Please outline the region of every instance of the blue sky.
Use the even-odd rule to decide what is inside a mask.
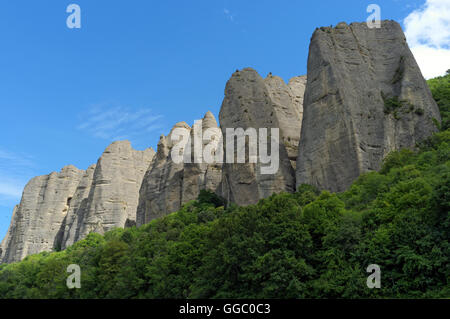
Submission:
[[[235,70],[249,66],[254,68],[264,77],[271,71],[287,80],[294,76],[306,74],[306,62],[310,37],[316,27],[334,25],[340,22],[365,21],[368,16],[366,9],[371,2],[381,6],[382,19],[393,19],[401,23],[408,17],[411,38],[429,57],[430,51],[448,58],[448,34],[441,39],[431,39],[432,28],[425,42],[419,39],[427,36],[418,31],[424,23],[434,24],[423,13],[433,5],[438,5],[449,0],[428,0],[428,7],[424,7],[425,0],[345,1],[232,0],[162,1],[49,0],[31,1],[2,1],[0,5],[0,111],[0,240],[6,232],[14,205],[19,203],[23,187],[31,177],[57,171],[70,163],[84,170],[97,160],[108,144],[117,139],[129,139],[137,150],[156,145],[160,134],[167,134],[175,122],[185,121],[190,125],[209,109],[217,116],[222,102],[225,83]],[[66,8],[71,2],[81,6],[81,29],[68,29]],[[435,11],[442,12],[439,6]]]

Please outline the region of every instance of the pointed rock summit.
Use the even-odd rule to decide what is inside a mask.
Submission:
[[[182,187],[184,163],[176,163],[172,160],[171,155],[172,148],[176,145],[181,156],[184,151],[184,147],[188,141],[187,138],[183,139],[172,140],[172,136],[176,129],[184,129],[189,133],[191,129],[187,123],[183,122],[175,124],[168,136],[161,136],[158,146],[155,160],[145,174],[140,190],[139,204],[136,212],[137,224],[139,226],[146,223],[153,219],[175,211],[181,207],[182,199]]]
[[[305,95],[303,123],[297,163],[297,185],[304,183],[332,191],[344,191],[362,173],[379,169],[383,159],[389,152],[403,148],[414,148],[416,144],[437,131],[434,120],[440,121],[439,110],[408,46],[400,25],[393,21],[381,21],[381,28],[369,29],[365,23],[340,24],[334,28],[320,28],[314,32],[311,42],[308,61],[308,78]]]
[[[222,148],[221,133],[220,129],[214,116],[209,110],[200,123],[195,124],[190,133],[190,137],[188,143],[192,148],[185,150],[185,158],[191,158],[190,162],[184,164],[184,169],[183,180],[182,203],[197,199],[197,198],[203,188],[214,192],[219,193],[222,179],[222,163],[223,157],[222,155],[219,162],[215,161],[209,164],[203,156],[203,152],[206,148],[210,149],[210,153],[212,157],[219,152],[219,147]],[[200,160],[196,160],[194,153],[195,148],[194,141],[196,137],[199,141],[198,145],[201,144],[202,148],[198,150]],[[195,137],[194,134],[198,135]]]
[[[300,138],[302,108],[298,101],[298,97],[301,93],[301,87],[294,84],[294,91],[279,77],[270,75],[264,80],[254,69],[246,68],[240,71],[235,72],[227,83],[225,90],[225,96],[219,116],[220,123],[223,135],[226,141],[226,128],[233,128],[253,129],[267,128],[270,132],[271,128],[279,128],[279,170],[273,175],[262,175],[260,171],[261,163],[225,163],[223,167],[223,175],[222,196],[228,201],[243,205],[254,204],[260,199],[282,191],[293,191],[295,186],[295,176],[293,164],[297,155],[298,142]]]

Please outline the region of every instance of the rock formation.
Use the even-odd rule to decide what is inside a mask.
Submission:
[[[94,172],[95,172],[96,165],[91,165],[84,173],[71,200],[69,209],[59,233],[55,239],[55,247],[60,247],[64,249],[80,239],[81,237],[80,232],[83,226],[88,206],[89,206],[89,195],[93,181]]]
[[[333,191],[343,191],[362,173],[379,169],[383,159],[389,152],[403,148],[411,148],[437,130],[434,121],[441,121],[438,108],[411,52],[399,24],[393,21],[382,21],[381,28],[369,29],[365,23],[340,24],[334,28],[320,28],[314,32],[311,42],[308,61],[308,78],[304,102],[304,116],[296,171],[297,185],[304,183]]]
[[[222,166],[223,156],[217,153],[219,147],[222,147],[222,138],[221,133],[215,118],[212,113],[208,111],[205,115],[203,119],[193,126],[188,143],[192,146],[189,153],[187,147],[184,155],[190,158],[190,163],[185,163],[183,175],[182,200],[182,204],[196,199],[202,189],[207,189],[219,194],[222,178]],[[194,151],[194,132],[198,132],[198,134],[202,148],[200,152],[200,160],[195,160]],[[211,148],[210,156],[218,155],[221,161],[216,161],[209,163],[203,158],[202,154],[209,144]],[[211,129],[211,136],[205,136],[207,129]]]
[[[223,167],[223,187],[222,195],[228,201],[243,205],[254,204],[260,199],[282,191],[293,191],[295,186],[295,176],[293,163],[297,155],[297,144],[299,140],[302,120],[302,111],[301,98],[304,85],[304,77],[291,79],[288,86],[281,78],[270,75],[264,80],[254,69],[247,68],[243,70],[235,72],[227,84],[225,90],[225,96],[219,116],[222,133],[226,141],[226,128],[242,128],[246,130],[250,128],[279,128],[279,169],[275,174],[265,175],[260,172],[261,162],[251,163],[246,160],[246,164],[234,163],[225,163]],[[225,153],[228,151],[224,142]]]
[[[58,173],[54,172],[48,175],[33,178],[26,186],[24,190],[21,202],[14,211],[13,219],[7,236],[2,244],[2,249],[3,253],[1,257],[1,262],[13,262],[21,260],[28,255],[38,253],[42,251],[51,251],[54,247],[54,240],[59,232],[60,228],[69,209],[70,203],[74,193],[83,175],[83,171],[79,170],[73,166],[66,166]]]
[[[91,232],[103,233],[115,227],[121,227],[135,225],[136,221],[136,211],[139,199],[139,191],[144,175],[152,160],[155,154],[154,150],[150,148],[143,151],[137,151],[133,149],[128,141],[113,142],[105,151],[97,163],[93,177],[93,181],[89,195],[86,210],[83,215],[84,216],[81,229],[79,231],[81,239]]]
[[[147,223],[153,219],[175,211],[181,207],[182,200],[183,170],[184,166],[183,162],[179,163],[175,163],[171,157],[171,152],[175,143],[172,139],[172,135],[177,128],[184,129],[190,132],[190,127],[184,122],[180,122],[174,126],[168,136],[161,135],[158,145],[155,160],[149,169],[145,174],[141,187],[139,205],[137,211],[137,225],[141,225]],[[184,151],[184,146],[188,141],[187,137],[178,141],[180,148],[179,150],[181,157]]]
[[[96,164],[83,171],[71,166],[64,167],[61,172],[34,178],[25,187],[21,202],[14,210],[10,227],[0,246],[0,262],[16,262],[30,254],[68,247],[91,232],[103,233],[115,227],[139,226],[157,218],[178,210],[182,205],[197,198],[202,189],[208,189],[239,205],[250,205],[274,193],[285,191],[292,192],[296,186],[305,183],[333,191],[344,191],[361,173],[379,169],[383,159],[390,151],[406,148],[411,148],[437,130],[435,124],[440,121],[439,111],[408,47],[400,26],[392,21],[383,21],[381,29],[369,29],[365,23],[341,24],[334,28],[320,28],[314,32],[311,42],[308,63],[308,75],[291,78],[287,85],[280,77],[269,75],[264,79],[253,69],[248,68],[235,72],[227,83],[219,116],[220,129],[213,115],[209,112],[191,128],[184,122],[177,123],[167,136],[161,135],[156,155],[154,150],[134,151],[128,141],[112,143],[105,151]],[[226,129],[256,134],[257,154],[249,154],[251,136],[241,137],[230,157],[236,161],[223,163],[227,156]],[[268,164],[260,158],[266,147],[269,154],[275,149],[279,148],[277,169],[272,174],[265,174],[262,169]],[[238,151],[246,154],[244,163],[236,163]],[[214,161],[208,161],[202,156],[208,154],[217,155]],[[200,154],[193,152],[197,146],[201,146]],[[271,129],[278,129],[278,140]],[[268,128],[267,136],[260,133]]]
[[[207,145],[211,145],[211,154],[215,153],[219,144],[220,136],[213,133],[219,131],[215,118],[211,112],[207,112],[202,120],[190,127],[184,122],[178,123],[174,126],[168,136],[161,136],[158,146],[154,163],[150,166],[144,178],[141,188],[139,205],[136,213],[138,226],[147,223],[153,219],[178,210],[183,204],[196,199],[202,189],[207,189],[218,193],[221,185],[222,171],[222,161],[207,163],[201,156],[203,148]],[[179,146],[179,151],[182,156],[182,163],[173,162],[171,151],[175,144]],[[199,160],[194,160],[194,134],[198,134],[200,149]],[[184,138],[172,138],[175,129],[185,129],[187,134]],[[203,135],[207,129],[215,129],[209,137]]]
[[[1,245],[0,262],[13,262],[21,260],[28,255],[56,249],[64,248],[83,238],[91,231],[102,233],[114,227],[124,227],[135,222],[135,213],[138,202],[139,190],[144,174],[151,162],[155,152],[151,148],[144,151],[134,151],[128,141],[113,143],[107,148],[97,164],[89,167],[87,171],[83,171],[71,166],[64,167],[60,172],[34,178],[25,187],[20,205],[16,207],[8,233]]]

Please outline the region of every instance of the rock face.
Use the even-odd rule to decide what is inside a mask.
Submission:
[[[9,263],[19,261],[28,255],[60,248],[64,248],[83,238],[91,231],[102,233],[114,227],[124,227],[128,224],[133,224],[135,220],[135,213],[138,202],[139,189],[145,172],[151,162],[155,152],[151,148],[144,151],[134,151],[128,141],[114,143],[107,148],[97,164],[90,167],[86,171],[80,170],[72,166],[64,167],[60,172],[34,178],[25,187],[20,205],[15,208],[11,224],[7,234],[1,245],[0,262]]]
[[[295,160],[297,153],[297,143],[300,137],[302,118],[301,93],[304,86],[303,78],[292,79],[289,86],[280,78],[270,75],[264,80],[254,69],[248,68],[235,72],[226,85],[225,96],[219,116],[222,132],[226,141],[226,128],[256,129],[257,131],[261,128],[279,128],[279,170],[273,174],[261,174],[261,162],[251,163],[246,160],[246,164],[236,163],[225,163],[223,167],[223,196],[226,200],[242,205],[255,204],[259,199],[269,196],[274,193],[284,191],[293,191],[295,186],[294,168],[291,162]],[[227,152],[226,142],[224,143],[225,153]]]
[[[20,205],[17,206],[14,212],[13,219],[7,236],[2,244],[2,252],[1,261],[8,263],[18,261],[22,259],[28,255],[38,253],[42,251],[51,251],[54,247],[54,240],[58,233],[69,208],[72,197],[83,175],[83,171],[79,170],[72,166],[66,166],[58,173],[55,172],[45,176],[34,177],[25,187]]]
[[[408,47],[405,37],[399,24],[393,21],[382,21],[381,28],[369,29],[365,23],[341,24],[334,28],[320,28],[314,32],[311,42],[308,61],[308,80],[306,88],[304,104],[304,117],[296,169],[297,185],[305,183],[333,191],[344,191],[361,173],[379,169],[383,159],[389,152],[403,148],[413,148],[416,144],[436,131],[433,119],[440,121],[438,108],[414,58]]]
[[[18,208],[18,205],[16,205],[13,210],[13,213],[11,219],[10,225],[6,234],[4,238],[0,244],[0,264],[4,258],[5,262],[9,259],[9,255],[11,254],[11,250],[7,249],[9,248],[10,238],[14,236],[15,230],[15,226],[18,222],[16,218],[16,212]]]
[[[76,241],[84,237],[91,232],[95,232],[101,234],[115,227],[121,227],[135,225],[136,219],[136,211],[139,199],[139,191],[144,175],[154,156],[155,152],[151,148],[144,151],[137,151],[133,149],[128,141],[113,142],[104,152],[97,164],[93,176],[93,181],[87,201],[87,205],[86,209],[83,213],[83,220],[79,231],[80,237],[74,239]]]
[[[184,122],[177,123],[167,137],[163,135],[160,139],[155,160],[146,173],[141,187],[139,205],[137,211],[137,225],[139,226],[159,217],[178,210],[183,204],[196,199],[203,188],[219,193],[222,175],[222,164],[220,160],[208,163],[201,157],[202,149],[209,144],[212,155],[217,152],[221,136],[216,120],[211,112],[207,112],[203,119],[191,127]],[[195,161],[194,142],[194,133],[198,136],[198,145],[202,146],[199,153],[200,159]],[[182,161],[176,163],[172,157],[172,151],[176,144]],[[182,138],[173,136],[176,129],[184,129],[188,135]],[[208,129],[213,129],[211,136],[204,135]]]
[[[218,155],[221,161],[215,161],[209,164],[203,157],[202,151],[200,151],[201,155],[200,161],[195,159],[194,152],[194,131],[198,137],[202,146],[202,150],[205,150],[208,145],[211,147],[211,156],[215,156],[222,146],[222,138],[220,129],[212,113],[208,111],[200,123],[194,124],[193,128],[190,132],[190,138],[187,145],[191,145],[190,153],[186,147],[184,156],[191,159],[190,163],[184,163],[182,195],[182,204],[186,203],[197,198],[202,189],[207,189],[220,194],[220,190],[222,178],[222,164],[223,156]],[[205,135],[210,128],[210,136]]]
[[[61,172],[34,178],[25,187],[20,205],[15,207],[10,227],[0,246],[0,262],[16,262],[30,254],[68,247],[91,232],[103,233],[115,227],[139,226],[157,218],[178,210],[182,205],[197,198],[201,190],[208,189],[238,205],[250,205],[274,193],[294,191],[296,186],[305,183],[333,191],[343,191],[362,173],[379,169],[383,159],[389,152],[403,148],[411,148],[437,130],[435,122],[440,120],[438,108],[407,45],[401,27],[393,21],[383,21],[380,29],[369,29],[365,23],[340,24],[335,28],[321,28],[316,30],[311,41],[308,63],[308,76],[294,77],[286,84],[280,77],[269,75],[264,79],[253,69],[248,68],[235,72],[227,83],[220,113],[220,129],[210,111],[192,127],[184,122],[177,123],[167,136],[161,135],[156,155],[152,149],[134,151],[128,141],[116,142],[108,147],[96,164],[83,171],[71,166],[64,167]],[[227,146],[227,130],[233,137],[239,129],[248,134],[235,141],[235,147]],[[277,168],[271,173],[264,171],[275,159]],[[243,163],[237,162],[239,152],[246,155]],[[256,147],[255,153],[249,154],[251,139]],[[204,158],[208,154],[216,158],[212,161]],[[267,128],[267,136],[260,132]]]
[[[154,162],[145,174],[140,191],[140,198],[137,213],[137,225],[139,226],[148,222],[153,219],[175,211],[181,207],[182,199],[183,171],[184,163],[175,163],[171,157],[171,152],[175,143],[172,140],[172,135],[176,129],[184,129],[190,132],[190,126],[184,122],[180,122],[174,126],[168,136],[161,135],[160,140],[158,144],[156,156]],[[181,156],[188,141],[187,137],[179,141],[180,151]]]
[[[92,165],[85,171],[70,203],[69,209],[59,233],[55,239],[55,246],[64,249],[76,242],[81,238],[80,232],[83,226],[85,220],[87,209],[90,203],[89,200],[89,195],[93,182],[93,178],[96,166],[97,165]]]

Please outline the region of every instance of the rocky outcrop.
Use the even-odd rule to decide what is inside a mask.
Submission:
[[[187,143],[190,130],[189,125],[184,122],[180,122],[174,126],[168,136],[161,135],[154,162],[145,174],[140,191],[139,203],[137,211],[137,226],[150,222],[150,220],[175,211],[181,207],[182,201],[183,173],[184,165],[183,161],[176,163],[172,160],[171,151],[176,143],[179,147],[179,155],[182,156],[184,151],[184,147]],[[188,134],[185,138],[181,138],[177,141],[172,141],[172,136],[177,128],[187,130]]]
[[[115,227],[121,227],[135,225],[136,219],[136,211],[139,199],[139,191],[144,175],[152,160],[155,154],[154,150],[150,148],[144,151],[137,151],[132,148],[130,142],[127,141],[113,142],[105,151],[97,163],[93,177],[93,181],[89,195],[88,201],[81,228],[79,231],[81,239],[91,232],[95,232],[101,234]]]
[[[85,171],[77,169],[73,166],[64,167],[60,172],[34,178],[25,187],[20,205],[16,207],[8,233],[1,245],[0,262],[8,263],[18,261],[31,254],[64,248],[83,238],[91,231],[102,233],[115,227],[124,227],[135,223],[135,213],[138,202],[139,190],[144,174],[151,162],[154,155],[154,150],[137,151],[132,149],[128,141],[114,142],[107,148],[97,164],[90,167]]]
[[[305,183],[333,191],[343,191],[362,173],[379,169],[383,159],[389,152],[403,148],[411,148],[437,130],[434,121],[441,121],[438,108],[414,58],[408,47],[405,37],[399,24],[393,21],[382,21],[381,28],[369,29],[365,23],[340,24],[334,28],[320,28],[314,32],[311,42],[308,61],[308,75],[304,104],[304,116],[296,171],[297,185]]]
[[[64,249],[80,239],[81,238],[80,231],[85,220],[87,209],[89,205],[89,195],[93,181],[93,178],[96,165],[91,165],[84,173],[73,196],[70,201],[68,212],[58,234],[55,239],[55,247],[60,247]]]
[[[379,169],[383,159],[389,152],[403,148],[411,148],[437,130],[435,123],[440,121],[439,111],[408,47],[400,26],[392,21],[383,21],[381,29],[369,29],[365,23],[341,24],[334,28],[320,28],[315,31],[311,43],[308,61],[308,76],[294,77],[286,84],[280,77],[269,75],[264,79],[253,69],[248,68],[235,72],[227,83],[220,113],[220,129],[213,115],[209,112],[191,127],[184,122],[177,123],[167,136],[161,135],[156,155],[154,150],[134,151],[128,141],[112,143],[105,151],[96,164],[83,171],[69,165],[60,172],[32,179],[25,188],[21,202],[15,209],[9,230],[0,247],[0,262],[15,262],[32,253],[68,247],[91,232],[103,233],[115,227],[139,226],[157,218],[176,211],[184,204],[197,198],[201,190],[208,189],[239,205],[250,205],[272,194],[284,191],[291,192],[302,182],[333,191],[343,191],[362,173]],[[227,144],[227,134],[234,138],[240,128],[242,133],[233,146]],[[266,168],[274,162],[276,169],[269,174]],[[216,157],[211,161],[204,159],[208,152]],[[237,161],[240,153],[245,155],[242,163]],[[254,153],[249,152],[252,139]],[[267,135],[261,133],[265,128]]]
[[[190,133],[190,138],[188,142],[191,147],[189,151],[186,147],[184,156],[190,158],[190,161],[185,161],[183,173],[182,200],[182,204],[186,203],[197,198],[202,189],[210,190],[219,194],[222,180],[222,165],[223,157],[221,154],[217,154],[222,146],[222,137],[220,129],[217,124],[216,120],[212,113],[208,111],[202,120],[195,123]],[[202,146],[198,153],[200,153],[197,160],[194,151],[194,134],[196,134]],[[212,157],[219,156],[221,160],[212,162],[203,158],[203,151],[209,151]]]
[[[240,205],[246,205],[255,203],[260,199],[282,191],[293,191],[295,186],[295,176],[293,164],[297,155],[297,147],[300,135],[302,120],[302,111],[301,98],[304,85],[304,77],[293,78],[288,86],[281,78],[270,75],[264,80],[254,69],[248,68],[235,72],[226,85],[225,96],[219,116],[222,131],[225,141],[227,128],[242,128],[246,130],[253,127],[257,131],[261,128],[279,128],[279,169],[273,174],[261,174],[261,168],[262,164],[259,160],[255,163],[250,163],[247,159],[245,164],[226,162],[223,167],[223,187],[222,195],[227,201],[236,203]],[[225,153],[227,153],[226,143],[224,143]]]
[[[137,211],[137,225],[139,226],[159,217],[178,210],[183,204],[196,199],[202,189],[207,189],[220,194],[222,175],[222,157],[218,153],[222,146],[221,132],[212,113],[208,111],[202,120],[196,121],[192,128],[184,122],[177,123],[167,137],[162,135],[158,144],[155,160],[145,175],[141,188],[139,205]],[[175,145],[181,158],[176,161],[172,158],[172,152]],[[185,130],[186,136],[173,135],[176,129]],[[208,151],[212,159],[203,159],[203,154]]]
[[[18,205],[16,205],[13,210],[10,225],[6,234],[4,238],[0,244],[0,262],[1,264],[3,259],[6,262],[9,258],[9,254],[11,254],[11,251],[7,248],[11,246],[9,246],[10,238],[14,236],[15,230],[15,226],[18,222],[16,218],[16,212],[18,208]]]
[[[5,240],[2,244],[2,252],[1,261],[8,263],[18,261],[29,255],[54,249],[54,241],[69,209],[71,199],[84,173],[84,172],[72,166],[66,166],[58,173],[54,172],[48,175],[33,178],[26,186],[23,192],[21,203],[16,207],[8,234]]]

